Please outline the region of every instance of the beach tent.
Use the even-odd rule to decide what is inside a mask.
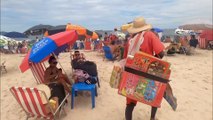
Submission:
[[[199,36],[199,40],[198,38],[199,42],[199,47],[204,49],[207,48],[208,44],[209,41],[213,41],[213,29],[209,30],[203,30]]]
[[[184,24],[186,25],[182,25],[178,27],[178,28],[186,30],[209,30],[213,29],[213,25],[205,24]]]

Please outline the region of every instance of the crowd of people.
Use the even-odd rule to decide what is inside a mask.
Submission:
[[[165,48],[163,44],[160,40],[158,33],[154,30],[150,24],[146,24],[145,20],[142,16],[133,20],[133,26],[127,29],[128,33],[124,39],[119,34],[118,30],[115,28],[111,34],[105,33],[103,40],[89,40],[94,45],[93,49],[95,50],[104,46],[108,46],[109,47],[113,57],[113,59],[117,59],[119,61],[123,59],[126,59],[129,55],[134,56],[137,52],[141,51],[158,58],[161,59],[165,56],[165,49],[167,54],[183,53],[188,55],[193,53],[198,44],[198,40],[197,40],[195,35],[191,35],[190,39],[186,37],[182,37],[177,41],[169,41],[169,38],[165,40],[171,44]],[[44,75],[44,84],[50,88],[51,94],[49,100],[55,101],[55,105],[54,110],[61,104],[65,97],[67,92],[71,94],[71,85],[77,83],[82,82],[88,84],[94,84],[98,83],[97,78],[98,73],[96,63],[86,59],[85,55],[78,50],[76,50],[70,54],[71,61],[72,75],[73,82],[71,82],[67,76],[63,73],[62,69],[57,67],[58,61],[54,56],[50,56],[48,61],[49,65],[46,69]],[[28,43],[24,40],[23,42],[15,43],[8,42],[8,51],[15,51],[15,53],[25,53],[28,49]],[[126,97],[125,120],[132,120],[132,115],[135,107],[138,101]],[[74,44],[74,49],[84,49],[87,41],[79,40]],[[172,101],[176,104],[176,99],[173,95],[172,88],[169,83],[166,83],[166,90],[164,94],[168,94],[168,93],[172,95]],[[150,119],[154,120],[157,112],[158,107],[151,106],[151,114]],[[47,106],[47,112],[49,107]]]
[[[6,54],[10,54],[21,53],[22,54],[27,53],[27,52],[29,48],[29,46],[27,45],[29,45],[27,41],[25,40],[21,41],[23,42],[9,41],[8,41],[7,45],[1,47],[1,52]]]
[[[190,35],[190,37],[185,37],[187,36],[181,37],[176,41],[169,41],[170,43],[171,44],[164,49],[167,50],[167,54],[171,55],[172,54],[178,53],[183,54],[190,55],[195,53],[195,49],[196,49],[199,43],[198,40],[195,35]]]

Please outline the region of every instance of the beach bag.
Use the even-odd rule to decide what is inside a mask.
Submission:
[[[85,79],[85,83],[88,84],[96,84],[97,82],[97,78],[95,77],[90,76],[86,81]]]
[[[111,88],[115,88],[118,89],[120,83],[122,71],[123,71],[121,67],[119,66],[114,66],[113,69],[110,79],[109,85],[110,83]]]
[[[90,75],[85,71],[80,69],[75,69],[77,70],[74,70],[73,76],[75,79],[76,77],[75,82],[85,82],[88,78],[89,80]]]
[[[90,61],[85,61],[83,64],[81,69],[85,71],[91,76],[97,76],[98,72],[97,74],[97,66],[94,62]]]
[[[167,62],[152,56],[143,52],[136,52],[134,56],[133,57],[129,56],[127,59],[124,70],[122,74],[121,81],[119,87],[118,93],[133,100],[141,102],[148,105],[156,107],[160,107],[161,102],[168,82],[169,82],[170,70],[170,63]]]

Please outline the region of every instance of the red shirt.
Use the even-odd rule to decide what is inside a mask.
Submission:
[[[165,49],[164,45],[162,44],[160,40],[153,32],[149,31],[147,31],[144,35],[144,40],[140,47],[140,51],[147,53],[151,55],[159,54],[161,52]]]
[[[152,32],[151,31],[147,31],[144,35],[144,40],[140,47],[140,51],[142,51],[149,54],[155,56],[153,55],[158,54],[163,51],[165,47],[164,46],[161,42],[159,38]],[[127,104],[130,104],[131,102],[136,104],[138,102],[129,98],[127,98]]]
[[[155,54],[159,54],[161,52],[165,49],[164,45],[162,44],[160,40],[153,32],[149,31],[147,31],[144,35],[144,40],[140,47],[140,51],[142,51],[149,54],[154,56]],[[126,48],[127,50],[125,51],[128,51],[129,45],[128,43],[128,46]],[[127,57],[127,53],[123,56]]]

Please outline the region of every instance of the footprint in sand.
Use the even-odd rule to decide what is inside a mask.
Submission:
[[[204,81],[202,82],[209,83],[209,82],[205,80],[201,80]]]
[[[203,88],[204,90],[208,90],[208,88],[204,87]]]

